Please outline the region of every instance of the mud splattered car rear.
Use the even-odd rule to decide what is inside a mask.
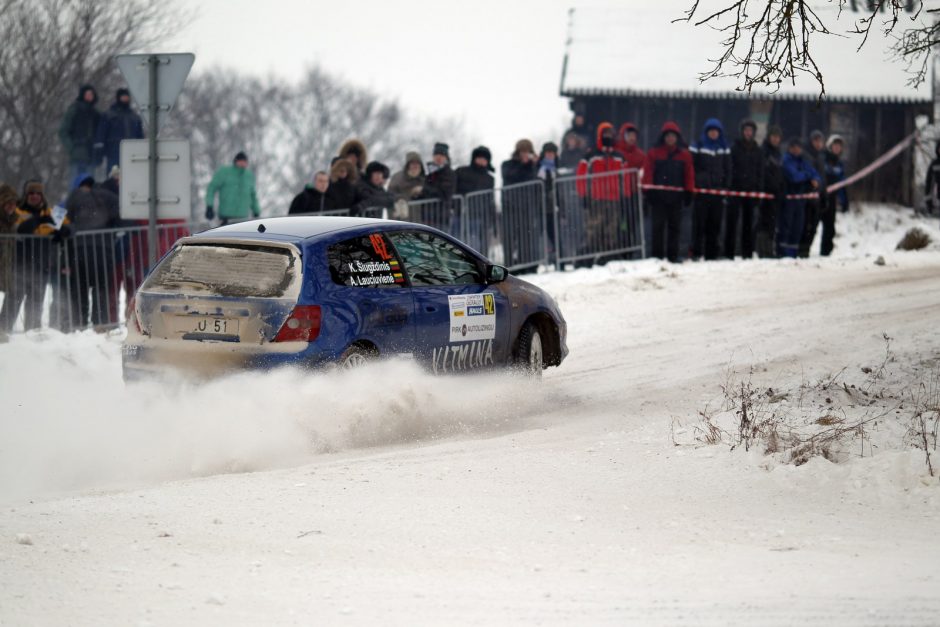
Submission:
[[[555,301],[542,290],[510,274],[444,233],[418,224],[367,219],[310,217],[266,219],[227,226],[181,240],[154,270],[137,293],[124,351],[124,377],[133,379],[170,369],[202,375],[248,368],[268,368],[291,364],[310,368],[334,363],[348,368],[379,357],[401,356],[418,361],[433,372],[446,373],[510,366],[538,373],[545,367],[559,365],[567,354],[565,321]]]

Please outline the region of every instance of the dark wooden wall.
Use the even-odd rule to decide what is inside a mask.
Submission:
[[[686,141],[690,143],[700,135],[702,126],[707,118],[716,117],[722,121],[729,139],[737,136],[740,122],[747,118],[756,118],[763,130],[769,125],[777,125],[783,129],[785,140],[794,135],[806,140],[811,130],[818,129],[827,134],[838,133],[846,139],[846,162],[850,173],[870,163],[913,131],[915,116],[931,114],[932,106],[928,103],[907,104],[863,102],[827,102],[819,105],[814,101],[783,100],[773,101],[753,101],[741,98],[716,99],[712,98],[662,97],[631,98],[599,96],[576,99],[572,104],[585,112],[589,124],[593,127],[605,120],[618,125],[629,120],[639,126],[641,144],[645,147],[652,145],[658,138],[659,130],[665,121],[672,120],[679,124]],[[850,197],[854,200],[912,203],[912,157],[909,151],[850,188]],[[763,140],[763,132],[757,139]]]

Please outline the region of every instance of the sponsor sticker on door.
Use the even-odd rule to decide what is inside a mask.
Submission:
[[[487,294],[457,295],[448,296],[450,329],[449,342],[464,342],[495,339],[496,321],[495,299],[493,294]]]

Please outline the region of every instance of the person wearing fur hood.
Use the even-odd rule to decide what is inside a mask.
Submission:
[[[368,162],[368,153],[365,144],[361,141],[357,139],[349,139],[342,144],[338,154],[338,158],[347,160],[355,166],[359,179],[365,179],[365,169]]]
[[[326,200],[331,208],[340,209],[351,209],[363,199],[359,185],[360,177],[356,165],[350,160],[343,158],[337,158],[332,165],[330,172],[330,183],[326,193]]]

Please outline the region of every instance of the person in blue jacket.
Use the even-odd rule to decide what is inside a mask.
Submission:
[[[817,171],[803,155],[802,140],[793,137],[788,143],[788,148],[782,163],[787,197],[777,218],[777,252],[779,257],[795,258],[798,254],[805,221],[806,199],[788,197],[797,194],[806,194],[818,189],[821,181],[820,175]]]
[[[826,194],[820,212],[820,218],[823,228],[821,246],[821,256],[829,256],[834,248],[835,224],[837,210],[844,212],[848,211],[849,203],[846,187],[835,192]],[[842,137],[834,134],[827,139],[827,149],[824,160],[824,170],[825,184],[827,188],[846,179],[846,170],[842,157],[844,149],[844,141]]]

